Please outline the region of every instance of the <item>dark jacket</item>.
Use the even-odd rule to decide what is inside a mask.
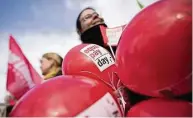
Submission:
[[[109,46],[105,46],[105,44],[103,40],[103,37],[101,32],[100,27],[102,25],[106,27],[108,26],[105,24],[101,24],[99,25],[97,25],[89,29],[82,34],[80,38],[81,38],[82,43],[95,44],[96,44],[103,47],[109,51],[111,53],[110,47]],[[117,48],[116,46],[112,47],[115,54],[116,51],[116,47]]]

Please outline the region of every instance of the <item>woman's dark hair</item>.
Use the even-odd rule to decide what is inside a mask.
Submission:
[[[79,35],[81,35],[81,31],[80,33],[81,28],[80,17],[83,12],[88,9],[90,9],[96,11],[94,8],[90,7],[87,7],[83,9],[79,14],[76,21],[76,30]]]

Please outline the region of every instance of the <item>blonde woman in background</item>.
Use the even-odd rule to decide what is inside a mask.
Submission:
[[[44,77],[44,81],[57,76],[62,75],[62,68],[61,70],[63,58],[58,54],[56,53],[51,52],[43,54],[42,59],[41,57],[40,64],[41,64],[40,68],[42,72],[42,74]]]

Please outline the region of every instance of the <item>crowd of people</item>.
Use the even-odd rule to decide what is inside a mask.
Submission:
[[[113,46],[113,52],[111,52],[110,47],[105,45],[101,36],[103,34],[101,34],[99,26],[102,26],[100,25],[107,27],[107,25],[104,20],[94,8],[90,7],[87,7],[83,9],[78,16],[76,22],[76,29],[80,39],[82,42],[83,43],[91,43],[96,44],[103,47],[109,51],[111,53],[116,53],[116,46]],[[63,57],[62,57],[58,54],[53,52],[49,52],[44,54],[43,54],[41,59],[40,62],[41,66],[40,67],[43,77],[44,77],[42,83],[50,79],[51,78],[62,75],[62,65]],[[133,105],[140,101],[147,99],[151,98],[150,97],[143,95],[138,94],[129,90],[130,89],[126,89],[127,93],[129,97],[130,105]],[[10,104],[10,100],[14,100],[16,102],[18,101],[14,99],[14,97],[9,94],[5,97],[5,101],[4,108],[0,108],[0,116],[7,116],[8,114],[11,110],[13,106],[14,105]],[[183,96],[183,99],[190,101],[192,100],[190,96],[190,94]],[[2,106],[4,105],[0,105],[0,107]]]

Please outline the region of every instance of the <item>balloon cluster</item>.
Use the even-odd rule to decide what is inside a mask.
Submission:
[[[121,80],[128,89],[133,92],[147,97],[149,99],[140,101],[131,107],[127,114],[128,117],[141,117],[139,116],[148,117],[188,117],[192,116],[192,107],[191,100],[187,102],[186,98],[191,99],[192,95],[192,0],[161,0],[142,10],[128,25],[122,34],[121,39],[118,45],[116,56],[116,62],[118,66],[118,73]]]
[[[156,117],[188,117],[192,116],[192,103],[183,97],[192,93],[192,0],[161,0],[149,6],[136,15],[131,22],[127,25],[122,34],[118,45],[115,60],[107,50],[100,46],[93,44],[80,44],[71,49],[64,58],[62,67],[63,75],[61,76],[55,77],[35,87],[22,97],[15,106],[9,116],[20,117],[28,116],[49,117],[101,117],[118,117],[129,116]],[[138,100],[135,104],[131,101],[137,96],[128,93],[134,93],[140,96],[145,96],[146,99]]]

